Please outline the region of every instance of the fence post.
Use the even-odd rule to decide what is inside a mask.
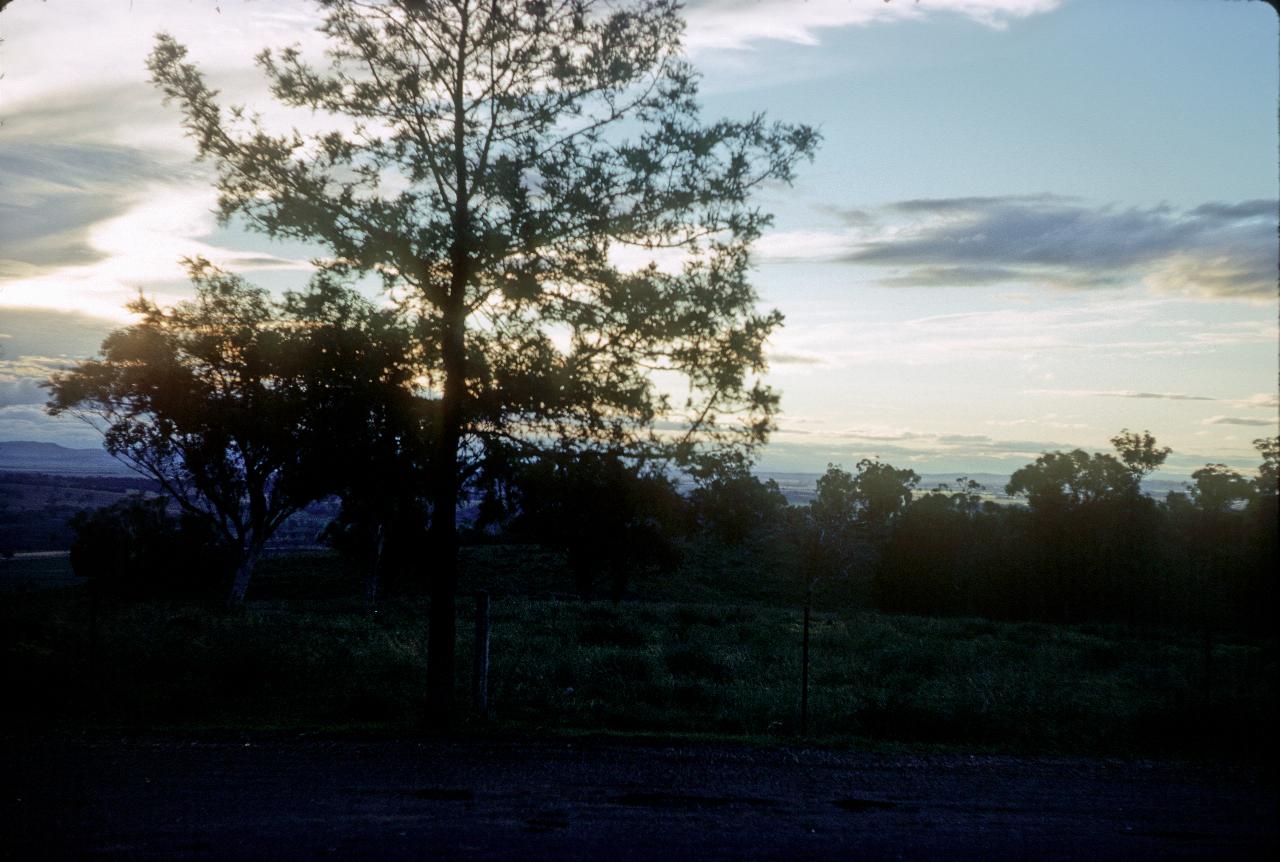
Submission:
[[[803,615],[802,660],[800,734],[807,735],[809,689],[809,670],[811,602],[806,598]]]
[[[472,682],[472,700],[477,716],[483,720],[488,718],[488,681],[490,650],[490,606],[488,591],[476,591],[474,663]]]

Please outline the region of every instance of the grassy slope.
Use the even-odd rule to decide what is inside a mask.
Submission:
[[[138,602],[103,605],[91,630],[89,603],[82,588],[8,592],[0,602],[0,641],[9,726],[232,727],[406,731],[417,723],[424,670],[424,599],[388,600],[372,615],[354,595],[355,585],[328,555],[294,555],[266,561],[247,610],[232,614],[194,603]],[[1267,752],[1276,708],[1276,642],[1217,642],[1212,649],[1212,684],[1207,700],[1202,639],[1182,633],[892,616],[868,612],[818,613],[813,633],[811,734],[834,743],[871,740],[1019,750],[1125,753]],[[684,570],[637,587],[655,600],[583,603],[566,598],[570,585],[555,556],[521,548],[469,549],[463,587],[494,590],[491,701],[497,729],[788,736],[797,727],[800,613],[783,603],[795,586],[761,571],[778,562],[694,552]],[[471,602],[461,601],[459,697],[469,691]],[[0,562],[10,583],[16,567],[50,566],[45,559]]]

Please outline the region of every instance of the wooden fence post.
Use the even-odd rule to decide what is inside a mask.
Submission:
[[[800,734],[807,735],[809,688],[810,636],[811,602],[806,598],[803,615],[802,660]]]

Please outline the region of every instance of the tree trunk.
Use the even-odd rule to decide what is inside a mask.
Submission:
[[[432,728],[445,729],[452,724],[454,713],[455,644],[459,538],[456,517],[459,495],[459,477],[458,452],[463,421],[462,405],[465,392],[465,363],[462,309],[460,304],[446,327],[442,347],[445,376],[442,396],[440,436],[436,462],[433,466],[434,485],[431,495],[430,552],[432,569],[429,576],[430,607],[428,621],[427,689],[427,722]]]
[[[228,600],[228,606],[235,607],[242,605],[249,585],[253,570],[262,550],[262,543],[254,541],[250,544],[242,554],[237,568]]]

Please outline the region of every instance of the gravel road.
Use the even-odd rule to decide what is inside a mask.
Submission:
[[[1276,859],[1278,798],[1275,774],[1260,767],[1052,758],[887,755],[816,750],[585,742],[366,742],[248,737],[194,742],[173,738],[0,738],[0,857],[8,859],[609,859],[964,859]]]

